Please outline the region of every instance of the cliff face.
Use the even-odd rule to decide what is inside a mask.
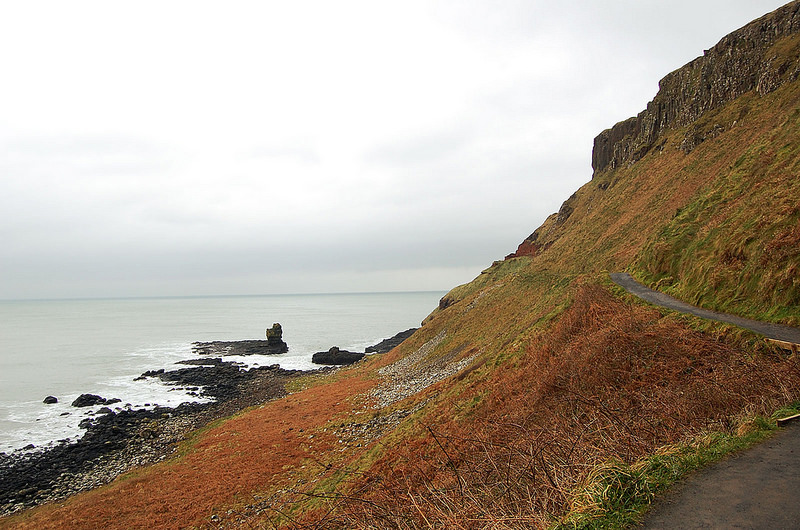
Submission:
[[[677,150],[687,155],[705,141],[715,138],[737,126],[750,110],[744,105],[737,115],[718,121],[706,117],[727,104],[748,93],[761,98],[800,78],[800,0],[795,0],[728,35],[701,56],[664,77],[659,83],[659,91],[644,111],[605,130],[595,138],[592,155],[593,181],[595,187],[605,191],[610,184],[607,175],[630,166],[652,152],[662,152],[666,149]],[[516,251],[506,257],[535,256],[550,247],[575,209],[576,195],[573,195],[535,231],[522,242]],[[685,127],[682,137],[667,146],[666,135]]]
[[[637,161],[653,148],[659,148],[659,138],[664,131],[692,124],[708,111],[718,108],[747,92],[755,90],[761,95],[768,94],[788,82],[796,80],[800,74],[800,61],[795,53],[788,57],[779,53],[783,41],[800,33],[800,1],[794,1],[728,35],[702,56],[666,76],[660,81],[658,93],[643,112],[604,131],[595,138],[592,159],[594,176],[608,169],[614,169]],[[722,124],[715,124],[704,129],[690,129],[679,147],[686,153],[692,151],[699,143],[722,132],[726,126]]]

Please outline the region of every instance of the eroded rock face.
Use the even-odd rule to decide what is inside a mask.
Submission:
[[[717,108],[750,91],[763,95],[800,78],[800,57],[795,53],[783,53],[783,48],[790,49],[800,43],[800,1],[795,1],[749,24],[725,37],[702,56],[666,76],[660,81],[658,93],[643,112],[604,131],[595,138],[592,161],[595,176],[604,171],[635,162],[652,149],[659,148],[658,141],[664,130],[690,125],[707,112]],[[691,127],[679,148],[688,153],[703,141],[719,134],[730,124],[708,124],[707,130]],[[798,40],[791,44],[790,39]]]

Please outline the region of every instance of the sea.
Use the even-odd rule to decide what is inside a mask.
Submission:
[[[437,305],[444,292],[405,292],[395,293],[322,294],[58,300],[0,301],[0,452],[39,450],[61,440],[75,440],[83,434],[78,422],[95,413],[100,406],[79,409],[70,405],[80,394],[89,393],[122,400],[112,407],[151,408],[201,400],[151,377],[137,382],[135,378],[148,370],[182,368],[175,362],[198,357],[192,353],[192,342],[265,339],[265,329],[280,322],[289,351],[285,354],[226,358],[250,367],[278,364],[283,368],[308,370],[320,367],[311,362],[312,354],[335,346],[356,352],[409,328],[417,326]],[[42,403],[45,397],[53,395],[59,403],[49,405]]]

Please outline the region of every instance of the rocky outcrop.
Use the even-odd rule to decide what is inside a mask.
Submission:
[[[668,130],[690,125],[708,111],[718,108],[743,94],[754,90],[763,95],[775,90],[784,84],[795,81],[800,75],[800,59],[797,46],[800,29],[800,1],[796,1],[760,18],[723,38],[718,44],[693,61],[660,80],[658,93],[643,112],[604,131],[595,138],[592,161],[595,176],[604,171],[636,162],[652,149],[664,147],[658,143],[662,133]],[[703,130],[689,130],[679,147],[689,153],[701,142],[722,132],[725,124],[713,124]]]
[[[214,366],[201,366],[170,371],[160,370],[149,371],[142,375],[158,378],[177,385],[204,384],[200,394],[216,399],[209,403],[185,403],[173,408],[156,406],[151,409],[103,408],[83,419],[79,425],[87,431],[78,441],[64,440],[38,451],[31,445],[24,451],[16,451],[10,454],[0,452],[0,517],[26,507],[53,501],[109,482],[119,474],[131,468],[159,461],[173,452],[176,443],[183,439],[185,433],[216,419],[285,394],[285,382],[305,372],[281,369],[276,365],[243,371],[232,363],[212,359]],[[100,396],[85,394],[87,400],[104,400],[106,405],[120,401],[115,399],[105,400]]]
[[[58,403],[58,399],[54,396],[47,396],[43,401],[44,404],[53,404]]]
[[[252,355],[269,355],[282,354],[288,352],[288,345],[282,339],[282,328],[279,323],[275,323],[272,327],[266,329],[266,340],[215,341],[209,342],[196,342],[192,344],[192,353],[202,355],[211,355],[224,356],[239,355],[243,356]],[[198,363],[205,364],[209,364],[209,362],[198,361]]]
[[[401,332],[390,338],[385,339],[377,344],[366,348],[365,353],[387,353],[400,344],[414,333],[419,328],[411,328]]]
[[[365,355],[364,353],[352,352],[341,350],[337,347],[332,347],[326,352],[318,352],[312,355],[312,362],[316,364],[327,365],[345,365],[352,364],[362,359]]]
[[[72,407],[85,407],[98,405],[102,405],[118,403],[122,400],[116,398],[106,399],[98,395],[90,394],[82,394],[71,403]]]
[[[251,355],[272,355],[285,353],[288,351],[288,347],[284,341],[270,343],[269,340],[244,340],[240,341],[228,341],[196,342],[192,344],[192,354],[223,356],[240,355],[244,356]]]
[[[266,330],[266,335],[268,347],[273,350],[283,350],[277,353],[284,353],[288,350],[288,346],[282,339],[282,326],[278,323],[274,323],[272,327]]]

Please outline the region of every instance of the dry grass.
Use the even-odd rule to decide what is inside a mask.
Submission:
[[[558,223],[554,215],[540,228],[536,252],[494,264],[475,280],[450,292],[444,308],[433,312],[422,329],[400,348],[369,363],[204,432],[186,457],[132,475],[98,491],[0,523],[31,528],[180,527],[208,525],[211,515],[232,511],[231,522],[270,528],[281,524],[293,528],[544,528],[586,508],[587,493],[605,473],[625,487],[640,487],[625,479],[637,463],[711,430],[734,434],[742,417],[767,413],[798,398],[799,366],[767,348],[757,352],[735,332],[722,339],[690,328],[684,320],[619,300],[597,285],[580,285],[587,277],[595,281],[607,270],[629,270],[682,298],[747,316],[800,323],[798,270],[800,242],[800,155],[800,83],[791,83],[762,99],[751,93],[704,117],[706,126],[720,124],[726,131],[686,154],[677,148],[686,131],[673,131],[663,138],[663,151],[654,150],[634,165],[596,176],[571,198],[572,215]],[[345,399],[378,383],[376,370],[408,355],[446,329],[446,338],[431,353],[431,359],[479,356],[469,369],[396,406],[415,409],[428,403],[377,442],[344,449],[326,428],[357,409]],[[317,434],[313,440],[297,436],[300,429]],[[256,513],[239,509],[248,506],[265,507]],[[254,496],[271,499],[268,506]]]
[[[43,529],[132,528],[184,528],[209,524],[213,515],[223,516],[240,505],[257,502],[256,497],[266,496],[291,473],[299,471],[306,463],[315,461],[319,457],[332,458],[337,442],[332,434],[321,429],[336,416],[353,410],[354,405],[349,399],[370,387],[374,383],[357,377],[348,377],[344,382],[338,378],[326,384],[320,384],[234,417],[200,434],[182,457],[125,475],[106,487],[73,497],[65,502],[34,509],[12,518],[0,519],[0,527]]]
[[[589,482],[597,465],[610,459],[630,463],[661,448],[710,429],[735,431],[737,416],[768,412],[796,398],[800,374],[799,367],[779,356],[750,356],[735,345],[715,341],[654,310],[624,304],[596,285],[581,288],[572,307],[560,318],[550,333],[540,335],[528,345],[526,356],[497,370],[486,384],[486,396],[467,421],[449,421],[444,414],[438,423],[424,423],[421,434],[390,450],[365,473],[347,499],[339,498],[339,513],[326,524],[363,528],[517,528],[546,527],[571,509],[581,485]]]

